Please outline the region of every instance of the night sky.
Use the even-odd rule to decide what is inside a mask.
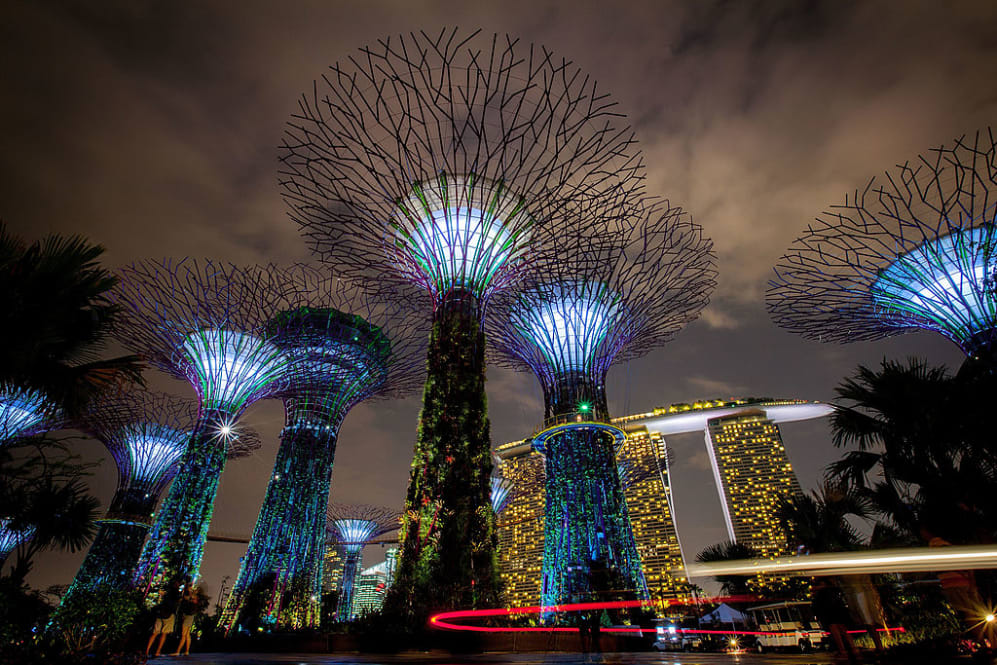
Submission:
[[[503,33],[545,45],[594,76],[631,119],[646,156],[649,191],[689,210],[716,243],[720,284],[703,316],[662,349],[610,372],[609,405],[615,416],[702,397],[767,396],[830,400],[835,385],[858,365],[917,355],[956,367],[962,356],[955,346],[937,335],[919,334],[841,347],[807,342],[771,324],[764,309],[764,291],[774,263],[814,216],[888,167],[997,120],[997,4],[990,2],[650,2],[331,2],[8,2],[0,10],[0,217],[28,240],[50,233],[80,233],[107,247],[105,263],[111,268],[137,259],[187,255],[247,263],[308,261],[309,251],[285,211],[276,183],[277,145],[298,97],[330,63],[385,35],[451,26]],[[413,399],[360,405],[351,412],[341,430],[332,484],[333,501],[402,507],[420,403]],[[222,480],[212,531],[250,535],[269,477],[284,413],[278,402],[257,403],[244,417],[266,440],[262,451],[229,465]],[[668,441],[677,456],[673,471],[678,526],[687,558],[726,535],[701,435],[687,435]],[[490,368],[488,386],[493,445],[528,436],[542,419],[541,393],[534,377]],[[824,421],[785,426],[786,448],[805,489],[815,488],[824,466],[837,456]],[[208,543],[202,572],[209,594],[216,594],[223,575],[235,576],[245,545]],[[29,582],[37,587],[70,582],[84,554],[47,552],[38,557]],[[105,460],[92,479],[94,491],[106,505],[116,484],[113,463],[95,440],[77,444],[84,458]],[[152,387],[193,395],[188,386],[149,372]],[[378,549],[367,549],[367,566],[384,556]]]

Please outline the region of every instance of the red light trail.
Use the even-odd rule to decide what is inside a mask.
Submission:
[[[515,627],[478,626],[451,622],[462,619],[476,619],[492,617],[506,617],[514,615],[527,614],[579,612],[591,610],[616,609],[629,609],[660,606],[662,601],[637,601],[621,601],[578,603],[552,606],[535,606],[452,611],[439,613],[431,616],[428,623],[432,628],[460,631],[500,633],[527,632],[579,632],[577,627],[539,627],[533,626]],[[687,634],[776,636],[794,631],[714,630],[677,628],[677,631]],[[628,627],[622,626],[606,628],[603,632],[641,635],[645,632],[655,632],[655,628]],[[697,602],[726,602],[742,600],[753,600],[753,597],[718,597],[707,599],[701,599]],[[694,601],[664,601],[665,606],[680,606],[690,604]],[[905,632],[903,626],[894,628],[879,628],[878,632]],[[850,631],[850,633],[864,633],[864,631]]]

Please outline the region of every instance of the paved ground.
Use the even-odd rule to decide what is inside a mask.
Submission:
[[[179,658],[161,657],[149,661],[154,665],[179,665],[183,664],[214,665],[462,665],[503,665],[583,665],[594,663],[621,665],[826,665],[836,662],[826,654],[801,655],[789,654],[745,654],[741,655],[721,654],[645,653],[616,653],[587,657],[583,654],[545,653],[495,653],[461,657],[442,653],[429,653],[386,656],[369,655],[303,654],[198,654]]]

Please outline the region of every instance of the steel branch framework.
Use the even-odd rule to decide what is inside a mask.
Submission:
[[[264,326],[274,313],[287,308],[298,296],[296,283],[285,272],[272,267],[241,267],[230,264],[186,259],[139,262],[119,270],[119,282],[111,296],[123,309],[115,334],[121,343],[164,371],[190,383],[200,398],[200,410],[195,432],[180,461],[180,469],[156,517],[135,574],[147,589],[169,579],[196,578],[220,477],[230,448],[241,436],[235,424],[249,403],[272,395],[285,385],[287,360],[281,350],[264,338]]]
[[[876,339],[917,329],[934,330],[950,338],[970,357],[985,358],[992,366],[997,324],[997,148],[992,129],[965,136],[895,168],[818,217],[778,262],[767,295],[768,311],[778,325],[818,341],[846,342]]]
[[[328,528],[330,536],[343,547],[345,554],[345,561],[338,604],[337,617],[338,621],[350,621],[354,595],[354,588],[359,569],[360,557],[363,547],[376,537],[399,528],[401,513],[381,507],[369,505],[353,505],[333,504],[328,511]]]
[[[544,390],[546,418],[543,429],[533,438],[534,447],[545,455],[546,476],[545,543],[541,604],[550,606],[592,597],[617,588],[645,598],[647,593],[623,495],[614,446],[623,441],[624,433],[610,424],[604,382],[611,364],[639,356],[663,344],[700,313],[716,283],[712,244],[679,208],[643,204],[632,208],[631,226],[608,238],[591,237],[587,252],[576,254],[572,261],[556,256],[525,281],[521,292],[498,295],[488,318],[488,331],[502,363],[520,370],[528,369],[538,377]],[[619,203],[609,201],[577,210],[578,220],[598,219]]]
[[[287,387],[279,393],[285,404],[285,422],[277,458],[260,514],[238,578],[221,617],[221,625],[230,630],[246,618],[244,608],[249,592],[259,589],[265,596],[256,606],[262,614],[253,618],[258,624],[290,628],[317,627],[321,613],[322,573],[330,479],[340,424],[351,408],[366,399],[406,396],[422,384],[428,321],[408,314],[384,295],[353,280],[328,278],[305,266],[293,269],[305,296],[297,308],[277,314],[266,326],[267,338],[289,357]]]
[[[557,234],[565,207],[616,192],[639,193],[644,174],[632,132],[615,108],[615,103],[572,63],[510,37],[444,29],[435,35],[420,33],[383,40],[336,64],[301,98],[285,134],[280,175],[284,198],[312,246],[333,271],[401,285],[417,285],[432,301],[412,304],[434,311],[424,404],[407,500],[396,584],[385,605],[417,613],[417,605],[456,607],[496,601],[494,514],[489,511],[490,446],[484,396],[484,342],[480,324],[488,299],[511,286]],[[438,417],[446,406],[452,417]]]

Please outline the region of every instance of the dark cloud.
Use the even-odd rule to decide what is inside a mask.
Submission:
[[[777,329],[766,318],[761,298],[773,263],[810,219],[885,168],[997,118],[997,6],[990,2],[633,2],[629,3],[524,1],[494,3],[316,1],[286,3],[8,2],[0,12],[0,127],[0,216],[28,238],[50,232],[81,233],[106,245],[111,266],[143,257],[194,254],[242,262],[305,260],[309,252],[282,206],[276,184],[276,147],[298,97],[329,63],[384,35],[451,25],[509,33],[549,47],[590,72],[631,117],[646,152],[650,190],[691,211],[717,245],[721,286],[703,317],[662,350],[613,370],[609,381],[611,409],[620,414],[734,391],[759,395],[831,399],[834,385],[858,363],[919,353],[936,362],[959,363],[956,347],[932,335],[914,335],[873,344],[833,347],[808,343]],[[419,399],[359,406],[343,425],[333,479],[333,499],[401,505],[408,473]],[[246,415],[268,442],[254,457],[233,462],[223,480],[213,528],[230,533],[249,534],[266,485],[283,416],[278,403],[263,403]],[[722,537],[719,508],[701,460],[702,438],[676,440],[678,517],[687,554]],[[528,436],[542,417],[536,380],[492,368],[488,388],[495,443]],[[786,427],[787,450],[805,486],[813,488],[824,464],[835,456],[823,422]],[[235,573],[242,546],[212,544],[203,569],[210,586]],[[37,584],[68,582],[81,555],[48,554],[39,558],[32,580]],[[109,460],[93,479],[105,502],[115,478]],[[100,457],[99,446],[86,444],[84,455]]]

